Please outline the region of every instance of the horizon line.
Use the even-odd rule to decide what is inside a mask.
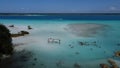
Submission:
[[[0,13],[0,15],[120,15],[120,13]]]

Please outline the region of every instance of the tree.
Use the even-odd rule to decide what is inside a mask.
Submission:
[[[0,25],[0,57],[2,57],[2,55],[12,55],[13,51],[13,47],[11,35],[9,29],[5,26],[1,24]]]

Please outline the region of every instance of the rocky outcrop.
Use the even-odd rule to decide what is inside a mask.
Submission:
[[[11,34],[11,37],[18,37],[23,36],[29,34],[29,32],[25,31],[21,31],[16,34]]]
[[[111,59],[108,59],[108,63],[111,65],[105,64],[104,63],[99,65],[101,66],[99,67],[104,68],[119,68],[115,61]]]
[[[80,68],[80,65],[77,63],[75,63],[74,66],[74,68]]]
[[[29,32],[25,31],[21,31],[20,34],[26,35],[24,34],[29,34]]]
[[[28,26],[29,31],[31,28],[32,30],[31,26]]]
[[[110,68],[109,65],[105,64],[100,64],[100,67],[103,68]]]
[[[9,27],[14,27],[14,25],[9,25]]]
[[[111,65],[112,67],[110,68],[119,68],[115,61],[111,60],[113,59],[108,59],[108,61]]]
[[[116,51],[118,52],[115,52],[115,56],[118,57],[120,57],[120,51]]]

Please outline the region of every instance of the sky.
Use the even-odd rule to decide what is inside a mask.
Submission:
[[[120,13],[120,0],[0,0],[0,13]]]

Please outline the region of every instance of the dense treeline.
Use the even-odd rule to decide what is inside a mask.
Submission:
[[[12,40],[10,32],[8,28],[1,24],[0,25],[0,57],[1,57],[4,55],[11,55],[13,52],[13,45],[12,47],[13,43],[12,45]],[[2,58],[0,58],[0,59],[1,59]]]

